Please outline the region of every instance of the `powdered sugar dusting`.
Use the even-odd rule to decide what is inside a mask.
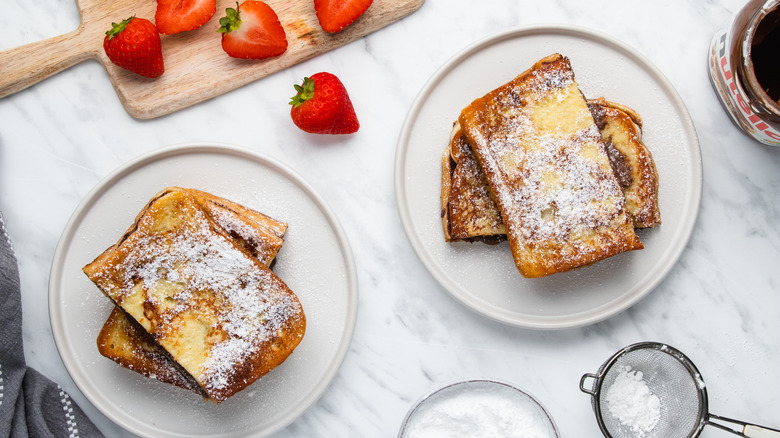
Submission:
[[[214,220],[228,233],[234,233],[246,240],[254,242],[258,240],[256,237],[257,231],[251,226],[237,217],[235,214],[228,213],[225,209],[219,208],[215,208],[211,210],[211,214]]]
[[[546,94],[556,89],[562,89],[567,87],[574,82],[574,75],[573,70],[570,69],[566,70],[535,70],[531,72],[532,77],[531,82],[535,91],[541,94]]]
[[[552,250],[558,263],[563,267],[592,262],[607,255],[605,251],[617,251],[621,243],[611,241],[612,227],[626,225],[625,200],[619,184],[613,173],[603,145],[601,134],[574,79],[574,74],[565,58],[559,57],[553,61],[538,64],[533,69],[477,101],[464,111],[461,122],[485,172],[491,180],[491,188],[500,207],[510,240],[518,244],[519,251]],[[615,245],[614,249],[604,250],[607,245]],[[523,263],[536,263],[528,259]]]
[[[505,186],[496,194],[503,199],[503,204],[512,208],[510,214],[517,219],[511,223],[523,225],[512,230],[522,235],[524,239],[566,239],[572,231],[580,227],[592,229],[608,225],[612,219],[620,213],[622,205],[619,189],[614,179],[605,177],[605,173],[597,161],[585,158],[582,146],[599,142],[600,132],[593,126],[576,134],[574,139],[557,137],[553,135],[540,136],[540,142],[545,146],[538,148],[514,151],[516,159],[524,163],[513,170],[521,174],[523,184],[516,187]],[[506,159],[502,155],[506,148],[491,142],[491,150],[499,161]],[[604,204],[611,196],[616,202]]]
[[[651,391],[644,379],[644,374],[640,371],[634,370],[627,366],[622,366],[619,370],[614,382],[608,389],[606,393],[606,400],[610,415],[617,420],[625,427],[631,430],[634,436],[641,438],[654,429],[660,420],[661,414],[661,405],[659,397]]]
[[[501,135],[482,140],[487,142],[491,159],[482,161],[484,167],[492,167],[492,173],[502,175],[508,180],[521,180],[522,185],[501,184],[494,193],[502,205],[512,209],[504,212],[514,218],[510,223],[523,224],[512,229],[526,239],[564,239],[578,227],[595,228],[609,224],[623,209],[623,196],[616,179],[606,172],[599,161],[591,159],[585,151],[587,147],[601,148],[601,135],[594,123],[570,136],[557,133],[539,133],[526,113],[514,113],[501,121]],[[527,148],[520,148],[515,145],[527,142],[528,137],[536,138],[536,146]]]
[[[199,314],[205,313],[218,323],[210,329],[208,342],[212,342],[208,358],[201,364],[201,382],[205,387],[218,390],[228,386],[236,367],[253,355],[257,355],[259,347],[277,333],[289,319],[301,313],[300,306],[275,275],[245,254],[226,238],[213,232],[202,211],[198,210],[194,213],[202,219],[186,223],[163,236],[157,234],[143,235],[128,253],[124,263],[128,268],[123,279],[124,290],[129,291],[134,284],[142,284],[146,289],[146,302],[156,310],[151,314],[159,317],[155,324],[162,333],[184,313]],[[152,290],[165,285],[163,294]],[[205,306],[217,313],[209,316]]]
[[[279,227],[285,230],[287,225],[267,217],[262,221],[246,216],[242,216],[229,208],[206,201],[203,206],[211,217],[223,230],[236,239],[239,244],[266,265],[270,265],[283,242],[281,235],[273,231],[270,227]]]

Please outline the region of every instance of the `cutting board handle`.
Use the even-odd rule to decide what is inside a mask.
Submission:
[[[16,93],[84,60],[95,57],[102,46],[102,38],[89,35],[80,27],[74,31],[55,37],[21,46],[0,52],[0,98]]]

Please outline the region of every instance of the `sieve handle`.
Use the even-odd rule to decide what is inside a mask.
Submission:
[[[580,390],[592,396],[596,396],[595,385],[591,385],[590,389],[585,387],[585,383],[587,379],[591,378],[598,381],[599,377],[598,375],[590,373],[586,373],[581,377],[580,384]]]
[[[749,424],[745,424],[743,431],[744,435],[751,438],[776,438],[780,437],[780,431],[772,429],[764,428],[760,426]]]
[[[710,414],[707,419],[707,423],[713,426],[740,436],[751,438],[780,438],[780,430],[773,429],[728,418]],[[742,430],[737,430],[725,425],[712,421],[717,420],[721,422],[734,424],[742,426]]]

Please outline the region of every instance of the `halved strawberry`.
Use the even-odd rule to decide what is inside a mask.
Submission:
[[[191,30],[197,29],[210,20],[216,11],[216,0],[157,0],[157,8],[155,16],[155,21],[160,33],[168,35]]]
[[[336,33],[342,30],[353,22],[363,14],[372,3],[373,0],[314,0],[314,5],[318,19],[323,30],[330,33]]]
[[[230,57],[260,59],[281,55],[286,51],[288,44],[284,29],[273,9],[262,1],[248,0],[238,5],[236,9],[226,8],[226,16],[218,20],[221,26],[218,31],[222,34],[222,48]]]

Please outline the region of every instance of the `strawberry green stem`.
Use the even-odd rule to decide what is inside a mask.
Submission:
[[[132,16],[129,18],[124,20],[117,24],[117,23],[112,22],[112,27],[110,30],[106,31],[106,35],[111,39],[120,33],[125,30],[126,27],[129,23],[136,16]]]
[[[294,107],[298,107],[306,101],[314,97],[315,86],[314,82],[309,77],[305,77],[302,85],[294,85],[294,89],[296,90],[297,94],[291,98],[290,106],[291,104]]]
[[[241,23],[240,16],[239,2],[236,2],[236,8],[226,8],[226,16],[219,19],[219,23],[221,27],[218,30],[219,33],[228,33],[235,30],[239,28]]]

